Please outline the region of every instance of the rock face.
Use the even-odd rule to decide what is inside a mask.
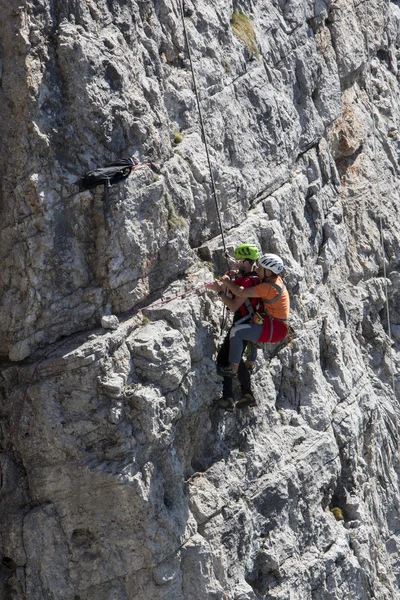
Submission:
[[[8,600],[311,600],[400,598],[400,522],[398,405],[400,353],[399,106],[400,10],[396,2],[244,0],[240,3],[113,0],[0,2],[1,85],[0,108],[1,217],[0,428],[0,599]],[[253,386],[257,407],[224,414],[213,407],[222,386],[213,361],[220,339],[221,304],[202,284],[226,269],[222,242],[230,250],[246,240],[283,257],[292,304],[293,339],[289,343],[259,348]],[[103,188],[77,194],[75,183],[85,171],[128,155],[157,167],[136,169],[124,183],[109,189],[110,215],[105,219]],[[222,239],[190,68],[194,69],[224,235]]]

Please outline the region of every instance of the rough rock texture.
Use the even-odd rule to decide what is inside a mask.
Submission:
[[[184,11],[227,249],[247,240],[284,257],[293,310],[294,335],[291,343],[260,348],[253,385],[258,407],[224,415],[212,406],[221,386],[213,360],[220,338],[221,305],[211,292],[194,291],[226,267],[185,40],[180,2],[167,0],[0,0],[0,146],[1,183],[0,454],[0,600],[383,600],[400,598],[400,521],[398,407],[400,352],[400,235],[399,231],[400,117],[400,7],[384,0],[261,0],[184,2]],[[110,191],[111,215],[105,223],[102,188],[78,194],[74,183],[86,171],[126,155],[157,165],[159,174],[144,166]],[[230,25],[234,10],[251,17],[257,52]]]

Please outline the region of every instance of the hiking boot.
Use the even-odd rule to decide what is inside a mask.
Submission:
[[[221,398],[215,402],[215,407],[220,408],[230,412],[233,412],[234,408],[234,402],[233,398],[227,397],[223,397]]]
[[[257,405],[256,401],[252,393],[247,393],[243,395],[243,397],[236,403],[236,408],[252,407]]]
[[[222,377],[236,378],[237,376],[237,372],[233,369],[231,365],[224,366],[218,365],[217,368],[217,374]]]

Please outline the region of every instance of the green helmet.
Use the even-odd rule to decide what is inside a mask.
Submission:
[[[234,253],[235,258],[241,260],[247,260],[254,261],[259,258],[259,253],[258,249],[255,245],[246,243],[242,244],[235,248]]]

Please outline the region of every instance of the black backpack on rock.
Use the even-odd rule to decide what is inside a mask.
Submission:
[[[103,185],[107,188],[124,180],[130,175],[134,167],[138,165],[138,161],[133,158],[123,158],[102,167],[91,170],[85,173],[76,183],[79,187],[80,191],[91,189],[99,185]]]

